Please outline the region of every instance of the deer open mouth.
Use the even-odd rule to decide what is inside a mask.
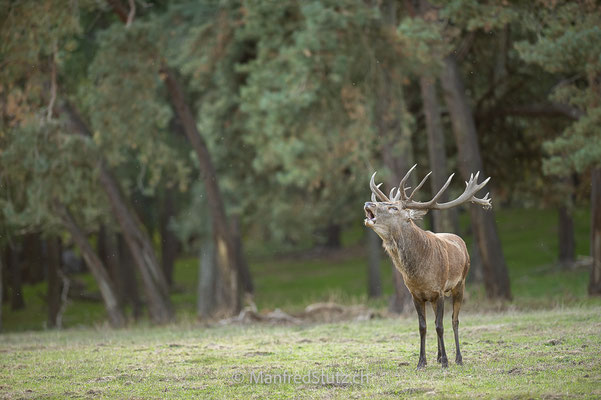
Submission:
[[[366,226],[371,226],[375,224],[376,222],[376,217],[374,212],[370,206],[366,205],[364,208],[366,217],[364,222]]]

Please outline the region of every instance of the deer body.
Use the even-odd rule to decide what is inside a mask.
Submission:
[[[403,277],[405,283],[411,293],[426,301],[433,301],[441,294],[450,295],[453,289],[465,282],[470,263],[465,243],[459,236],[447,233],[434,233],[420,229],[413,221],[408,221],[401,230],[392,233],[383,240],[383,245],[394,264]]]
[[[366,214],[365,225],[375,231],[383,241],[383,245],[398,270],[401,274],[414,302],[418,316],[420,337],[420,357],[418,363],[418,369],[426,367],[425,346],[426,325],[425,316],[425,302],[431,302],[434,311],[438,341],[438,351],[437,360],[444,367],[448,366],[443,336],[444,297],[450,295],[453,301],[453,312],[452,319],[456,350],[456,364],[463,364],[458,339],[459,311],[462,303],[465,281],[470,265],[470,259],[465,243],[459,236],[449,233],[435,233],[423,230],[416,225],[414,220],[419,219],[430,209],[447,209],[468,202],[479,204],[486,208],[491,208],[491,202],[487,194],[483,199],[474,196],[491,178],[478,185],[478,174],[471,177],[463,194],[456,199],[446,203],[435,202],[450,184],[453,174],[430,202],[418,202],[413,200],[413,196],[425,182],[429,173],[408,197],[404,185],[415,166],[403,177],[395,196],[395,187],[387,197],[374,182],[375,172],[370,182],[372,193],[372,201],[365,203],[364,209]]]

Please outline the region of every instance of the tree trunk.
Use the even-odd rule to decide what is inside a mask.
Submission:
[[[601,167],[597,167],[593,169],[591,176],[592,183],[591,196],[591,240],[590,249],[593,263],[591,271],[589,286],[588,290],[590,295],[601,296]]]
[[[170,228],[169,224],[172,218],[175,217],[175,199],[174,190],[171,188],[165,188],[164,195],[163,204],[160,222],[161,248],[161,255],[163,271],[169,286],[172,286],[173,282],[173,274],[175,262],[178,252],[178,242],[177,238]]]
[[[22,244],[22,248],[20,252],[21,268],[21,278],[23,282],[33,283],[37,283],[44,280],[44,258],[43,253],[44,253],[41,235],[39,232],[25,234],[23,237]]]
[[[99,176],[101,185],[108,197],[114,216],[120,227],[133,259],[142,279],[150,316],[154,323],[165,323],[171,321],[174,315],[169,297],[168,286],[162,270],[155,255],[151,240],[141,228],[142,224],[134,212],[128,206],[117,182],[108,169],[104,160],[99,159]],[[83,136],[91,136],[89,129],[75,108],[69,104],[65,104],[60,108],[67,113],[74,131]]]
[[[141,228],[141,223],[125,203],[116,181],[101,161],[100,168],[100,180],[105,190],[109,195],[109,200],[126,242],[140,273],[145,290],[145,294],[151,319],[156,323],[165,323],[171,321],[173,317],[173,312],[169,296],[168,286],[162,270],[157,260],[149,237]]]
[[[108,270],[110,278],[114,282],[117,293],[120,306],[123,307],[124,291],[123,285],[121,281],[121,272],[120,259],[116,233],[109,228],[103,227],[105,260],[103,261]]]
[[[208,319],[214,311],[216,299],[216,278],[217,268],[215,268],[215,250],[212,238],[208,238],[203,240],[200,251],[198,280],[197,297],[197,315],[199,319]]]
[[[57,328],[57,317],[59,313],[61,305],[61,285],[62,281],[60,277],[61,263],[61,245],[60,238],[56,236],[52,236],[46,240],[46,250],[47,280],[48,286],[47,293],[48,317],[47,326],[50,328]]]
[[[132,313],[135,320],[137,320],[142,316],[143,306],[141,299],[140,300],[134,264],[135,265],[127,244],[124,239],[122,234],[117,234],[117,245],[119,261],[119,267],[117,280],[122,292],[122,305],[129,304],[132,308]]]
[[[432,172],[432,176],[430,181],[432,193],[437,193],[444,184],[448,178],[444,133],[440,115],[440,109],[436,92],[434,79],[427,77],[420,77],[420,86],[424,112],[426,123],[426,128],[428,139],[428,150],[430,165]],[[435,210],[431,211],[433,220],[433,230],[436,232],[456,232],[457,212],[456,208],[444,211],[439,211]],[[439,202],[444,202],[448,201],[448,196],[446,192],[442,194]]]
[[[470,259],[470,268],[467,279],[467,282],[472,283],[478,283],[480,284],[484,282],[482,263],[482,259],[480,253],[479,247],[476,238],[474,237],[471,244],[469,253]]]
[[[242,268],[239,264],[234,242],[227,219],[223,200],[219,187],[216,172],[206,145],[197,128],[195,119],[185,100],[183,91],[173,71],[165,65],[161,69],[165,77],[165,83],[170,97],[171,103],[181,123],[188,140],[196,153],[199,161],[200,173],[205,186],[210,213],[212,217],[212,231],[214,237],[217,261],[220,271],[219,278],[221,282],[220,289],[224,291],[222,296],[224,303],[219,305],[224,315],[235,315],[240,311],[242,286],[241,284]]]
[[[55,206],[58,214],[80,250],[99,287],[108,315],[110,324],[114,327],[123,327],[125,324],[125,319],[119,305],[116,292],[105,267],[100,259],[94,251],[88,241],[84,233],[76,223],[69,211],[63,204],[56,202]]]
[[[485,177],[473,115],[466,96],[464,85],[455,60],[452,55],[444,59],[444,66],[441,80],[444,91],[444,96],[450,113],[453,130],[458,150],[458,161],[463,178],[467,181],[471,173],[478,171]],[[475,205],[469,205],[474,236],[477,241],[482,259],[485,287],[490,298],[512,299],[508,273],[494,216],[494,212],[486,211]]]
[[[380,270],[382,249],[381,240],[377,234],[373,230],[369,229],[367,233],[368,247],[368,298],[379,298],[382,294],[382,287]]]
[[[245,256],[242,238],[239,215],[233,215],[231,219],[231,230],[235,244],[235,248],[237,257],[237,263],[240,267],[241,281],[244,292],[252,297],[254,290],[254,285],[253,283],[249,265]]]
[[[564,205],[559,207],[558,214],[559,218],[558,227],[559,262],[563,268],[570,267],[575,262],[575,249],[574,226],[573,217],[571,211],[568,206]]]
[[[22,288],[22,278],[21,274],[22,270],[19,258],[19,252],[15,245],[9,244],[7,248],[7,268],[10,275],[11,293],[11,310],[19,310],[25,308],[25,303]]]

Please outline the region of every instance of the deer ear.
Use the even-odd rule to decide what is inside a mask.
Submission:
[[[412,220],[419,220],[421,219],[427,214],[428,210],[421,210],[409,209],[409,218]]]

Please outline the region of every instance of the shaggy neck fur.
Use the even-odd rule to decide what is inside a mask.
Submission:
[[[420,266],[423,264],[423,260],[427,258],[431,251],[430,239],[425,232],[421,229],[411,220],[405,220],[390,228],[389,234],[383,238],[383,246],[389,254],[395,265],[398,268],[409,277],[414,277],[418,274]]]

